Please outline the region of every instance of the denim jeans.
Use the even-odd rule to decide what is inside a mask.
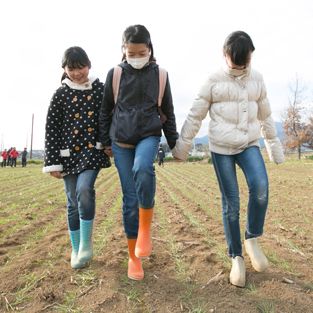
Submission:
[[[155,190],[156,186],[154,161],[161,137],[155,136],[151,136],[139,142],[134,149],[121,148],[112,141],[112,149],[114,156],[114,161],[118,171],[121,183],[123,195],[123,221],[125,233],[128,239],[137,239],[139,223],[139,206],[143,209],[150,209],[154,207]]]
[[[243,170],[249,189],[249,200],[247,212],[247,221],[246,230],[249,235],[256,237],[263,235],[263,229],[268,202],[268,178],[263,158],[260,152],[259,147],[255,146],[250,146],[241,153],[234,155],[223,155],[211,152],[214,167],[218,181],[222,198],[223,216],[223,221],[229,255],[231,257],[242,256],[242,251],[239,221],[239,191],[236,173],[236,163]]]
[[[67,212],[68,226],[70,231],[75,231],[80,229],[80,219],[85,220],[93,220],[95,216],[95,194],[94,185],[98,174],[100,169],[95,170],[85,170],[78,174],[69,174],[63,177],[64,185],[67,198]]]

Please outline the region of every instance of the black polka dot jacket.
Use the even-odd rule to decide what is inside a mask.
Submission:
[[[86,169],[97,169],[109,167],[111,165],[110,160],[104,153],[104,147],[98,140],[98,117],[102,99],[104,86],[96,77],[90,77],[88,82],[81,84],[77,84],[67,78],[62,81],[62,86],[56,90],[51,100],[47,115],[45,139],[45,152],[43,173],[47,173],[55,171],[59,171],[65,174],[78,174]]]

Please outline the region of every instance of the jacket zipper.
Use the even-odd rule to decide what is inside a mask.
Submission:
[[[138,113],[137,117],[138,121],[138,128],[140,136],[141,139],[142,135],[141,132],[142,130],[141,119],[142,99],[142,72],[143,71],[139,70],[139,101]]]

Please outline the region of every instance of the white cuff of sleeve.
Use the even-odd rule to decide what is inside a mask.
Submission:
[[[63,170],[63,165],[50,165],[52,166],[47,166],[43,168],[42,172],[44,173],[48,173],[56,171],[62,172]]]

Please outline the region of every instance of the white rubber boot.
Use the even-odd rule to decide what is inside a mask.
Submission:
[[[256,271],[261,272],[265,271],[269,268],[269,264],[267,259],[263,253],[260,249],[257,242],[257,238],[249,238],[251,239],[247,239],[244,241],[245,249],[246,253],[249,255],[252,265]]]
[[[245,273],[245,261],[241,256],[237,256],[234,258],[232,258],[232,268],[230,274],[230,283],[233,285],[240,287],[245,287],[246,274]]]

